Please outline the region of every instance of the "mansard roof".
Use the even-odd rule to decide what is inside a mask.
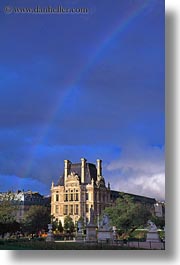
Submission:
[[[136,202],[142,202],[147,204],[147,203],[151,204],[155,204],[156,201],[155,198],[148,197],[140,195],[133,194],[129,193],[121,192],[119,191],[111,190],[111,200],[114,201],[118,198],[122,198],[122,195],[128,195]]]
[[[86,163],[85,178],[84,183],[86,184],[90,184],[92,179],[93,179],[95,183],[97,180],[97,170],[95,165],[91,163]],[[69,170],[69,174],[71,174],[73,172],[77,175],[79,176],[80,183],[81,181],[81,163],[71,163],[70,166]],[[64,172],[63,174],[59,179],[57,185],[64,186]]]

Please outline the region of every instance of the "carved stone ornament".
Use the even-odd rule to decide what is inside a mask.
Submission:
[[[67,180],[68,182],[71,181],[76,181],[77,182],[78,181],[79,183],[79,178],[77,174],[75,172],[71,172],[69,176],[68,174]]]

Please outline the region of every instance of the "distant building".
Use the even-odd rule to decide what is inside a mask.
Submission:
[[[23,218],[25,214],[30,208],[31,206],[36,205],[43,205],[50,208],[50,197],[45,197],[38,192],[34,192],[29,190],[27,191],[23,191],[19,190],[16,192],[1,192],[0,195],[0,202],[4,200],[8,200],[12,202],[12,204],[16,205],[18,208],[16,215],[16,219],[17,221],[21,221]]]
[[[65,216],[70,215],[75,223],[81,216],[86,224],[90,218],[90,209],[92,206],[97,222],[105,207],[113,205],[118,197],[122,195],[117,191],[110,190],[110,184],[106,185],[105,180],[102,174],[102,161],[98,158],[96,165],[87,162],[85,158],[81,158],[81,163],[73,163],[68,160],[64,160],[64,173],[60,178],[57,184],[52,183],[51,190],[51,215],[53,215],[56,220],[60,220],[64,225],[64,220]],[[157,201],[155,199],[137,195],[128,194],[133,197],[135,202],[143,203],[153,211],[154,211],[154,205]]]

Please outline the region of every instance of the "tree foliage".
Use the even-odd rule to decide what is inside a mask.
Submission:
[[[163,229],[165,225],[165,217],[161,217],[153,216],[151,219],[152,222],[155,223],[158,228]]]
[[[81,215],[78,220],[77,224],[78,226],[78,222],[81,222],[82,228],[83,229],[87,228],[86,227],[86,225],[83,217]]]
[[[31,206],[27,213],[26,214],[23,223],[23,230],[26,232],[33,234],[38,234],[38,232],[42,230],[46,230],[47,231],[48,224],[50,223],[51,219],[50,213],[46,206]]]
[[[15,221],[15,208],[10,201],[2,201],[0,204],[0,223],[9,223]]]
[[[13,233],[19,230],[20,226],[18,222],[16,222],[16,215],[18,208],[18,206],[14,205],[10,199],[11,198],[6,197],[4,200],[0,201],[0,234],[4,236],[4,234],[10,232],[8,233]]]
[[[73,233],[75,228],[74,223],[71,217],[70,216],[66,216],[64,220],[64,228],[65,232],[70,234]]]
[[[134,202],[132,197],[128,195],[124,194],[120,194],[122,195],[116,200],[116,203],[114,207],[109,207],[105,209],[105,213],[109,216],[110,220],[112,226],[116,226],[117,229],[121,231],[121,234],[128,235],[134,231],[134,230],[143,225],[145,225],[152,215],[150,211],[143,204]]]
[[[56,221],[52,221],[53,231],[59,231],[60,233],[63,232],[63,228],[61,220],[57,221],[59,220],[54,220]]]
[[[63,228],[61,220],[59,220],[58,226],[58,230],[59,232],[63,232]]]

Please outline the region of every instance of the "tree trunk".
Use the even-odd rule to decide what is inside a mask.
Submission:
[[[135,227],[131,229],[128,234],[129,235],[135,231],[138,227]]]

